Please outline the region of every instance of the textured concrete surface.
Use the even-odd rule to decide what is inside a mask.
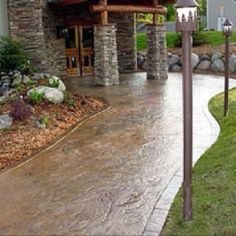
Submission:
[[[182,130],[181,75],[171,73],[167,81],[146,81],[146,74],[134,74],[123,76],[120,86],[109,88],[89,87],[90,80],[85,78],[78,88],[78,80],[70,81],[71,90],[89,95],[101,96],[109,101],[112,105],[112,109],[88,121],[69,136],[62,142],[28,162],[18,167],[0,174],[0,235],[64,235],[68,234],[81,235],[156,235],[160,227],[159,220],[163,218],[163,212],[154,209],[168,209],[168,199],[163,194],[169,185],[171,197],[176,193],[170,189],[172,185],[175,189],[181,182],[182,148]],[[195,159],[214,142],[219,132],[219,128],[209,114],[207,107],[209,98],[223,90],[223,79],[210,76],[200,75],[194,77],[194,153]]]

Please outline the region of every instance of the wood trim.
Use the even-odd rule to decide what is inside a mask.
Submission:
[[[167,9],[161,6],[154,7],[152,6],[131,5],[106,5],[108,6],[100,5],[91,5],[91,12],[96,12],[100,13],[105,11],[110,12],[126,12],[145,13],[150,13],[155,14],[166,15],[167,13]]]

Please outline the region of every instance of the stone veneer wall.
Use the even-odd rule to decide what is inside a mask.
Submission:
[[[44,8],[43,15],[44,37],[45,42],[46,46],[46,51],[47,61],[48,71],[50,74],[54,74],[58,76],[65,77],[67,76],[67,70],[65,51],[65,39],[63,38],[58,39],[57,36],[57,26],[59,25],[63,25],[63,18],[59,18],[48,6],[47,3]]]
[[[40,70],[45,71],[47,70],[46,51],[46,47],[44,37],[44,32],[42,16],[43,12],[44,0],[22,0],[18,1],[14,0],[8,0],[9,29],[9,34],[13,37],[22,40],[25,44],[26,51],[28,52],[31,60]]]
[[[114,14],[109,14],[109,22],[114,23],[116,24],[117,28],[117,44],[118,54],[119,70],[122,74],[122,72],[135,71],[137,70],[137,55],[136,34],[136,19],[135,14],[131,13],[112,13]]]
[[[114,24],[111,24],[107,25],[96,25],[94,31],[94,40],[95,62],[95,84],[97,85],[104,86],[108,86],[120,84],[119,83],[118,61],[117,54],[116,31],[116,27]]]
[[[54,74],[59,75],[65,75],[66,71],[66,62],[64,54],[64,39],[56,39],[56,26],[60,24],[60,19],[57,18],[49,8],[46,0],[22,0],[18,1],[14,0],[8,0],[9,24],[9,32],[12,37],[22,40],[24,42],[26,51],[28,52],[30,58],[40,71]]]

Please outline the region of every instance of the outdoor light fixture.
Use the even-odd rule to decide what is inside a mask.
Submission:
[[[225,37],[225,81],[224,98],[224,116],[226,116],[228,112],[228,99],[229,81],[229,42],[230,36],[232,32],[233,25],[230,20],[226,19],[225,23],[223,25],[223,33]]]
[[[192,39],[191,34],[197,30],[197,9],[198,5],[195,0],[178,0],[175,6],[177,11],[176,31],[181,32],[182,34],[182,51],[183,63],[182,67],[183,79],[183,100],[184,134],[184,148],[183,187],[183,216],[184,220],[192,220],[192,191],[191,187],[192,183],[192,146],[193,141],[192,134],[192,112],[192,70],[191,59],[192,43]]]

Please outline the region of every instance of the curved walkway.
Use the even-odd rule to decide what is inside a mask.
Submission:
[[[144,232],[148,233],[148,224],[157,200],[182,163],[182,132],[181,75],[171,73],[168,81],[146,81],[144,73],[124,76],[120,86],[111,88],[90,88],[85,85],[76,90],[77,81],[73,81],[70,85],[73,90],[81,93],[105,97],[112,105],[112,109],[88,121],[60,143],[26,163],[0,175],[0,235],[45,235],[49,234],[100,235],[140,235]],[[209,98],[223,90],[223,79],[210,76],[197,75],[194,79],[194,158],[198,158],[216,139],[219,132],[218,126],[214,120],[209,114],[207,107]]]

